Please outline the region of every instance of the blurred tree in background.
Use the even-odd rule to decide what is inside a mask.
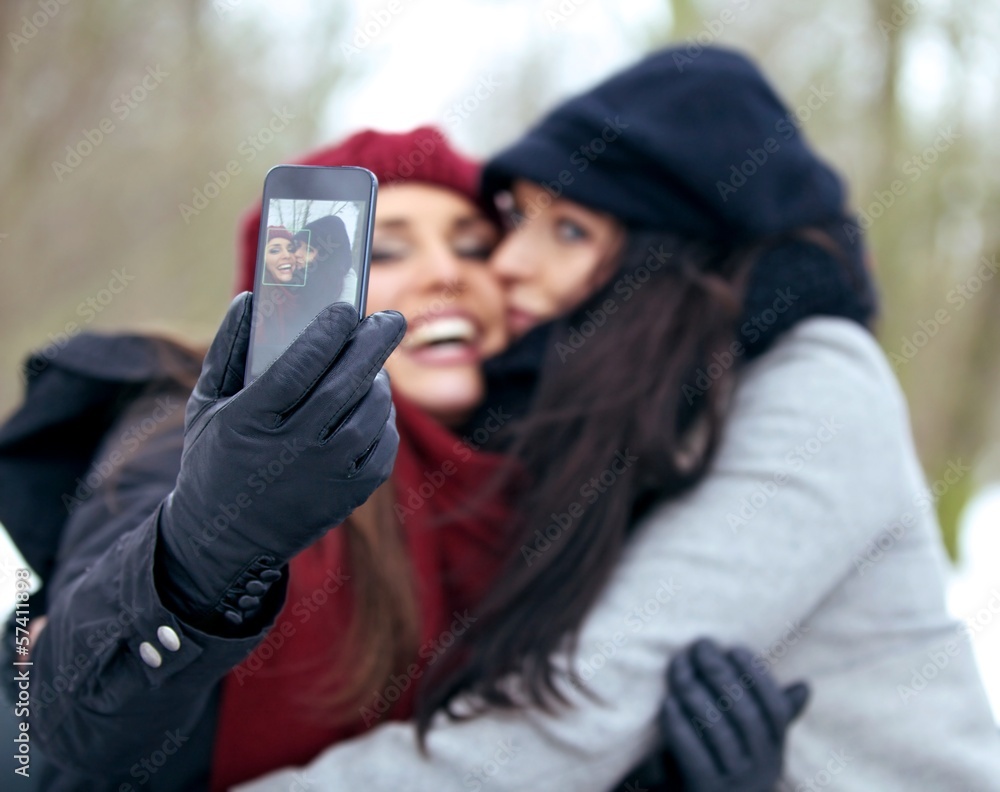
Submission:
[[[163,330],[200,343],[210,338],[231,294],[236,222],[258,195],[267,168],[349,130],[350,108],[370,99],[375,73],[415,38],[422,49],[387,77],[401,92],[379,89],[382,105],[426,103],[426,111],[412,122],[435,121],[472,152],[483,156],[513,137],[552,103],[665,42],[682,43],[692,58],[708,43],[735,46],[758,58],[815,144],[846,175],[869,240],[884,298],[879,336],[908,395],[919,450],[931,482],[940,481],[938,506],[949,547],[953,550],[958,513],[976,486],[1000,479],[1000,365],[1000,294],[998,268],[1000,199],[1000,53],[1000,6],[993,0],[847,0],[794,4],[772,0],[504,0],[283,3],[270,8],[247,0],[184,0],[166,5],[124,0],[31,1],[0,5],[3,157],[0,161],[0,239],[5,287],[0,298],[0,410],[7,412],[20,397],[18,366],[26,352],[86,329]],[[460,101],[493,80],[483,107],[465,114]],[[975,468],[950,485],[942,477],[962,466]],[[447,61],[447,82],[427,64]]]

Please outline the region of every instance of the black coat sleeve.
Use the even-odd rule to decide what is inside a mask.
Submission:
[[[30,731],[48,760],[70,771],[103,774],[127,770],[173,735],[194,734],[219,681],[262,640],[284,602],[285,580],[278,581],[269,593],[264,611],[237,635],[209,635],[182,622],[161,602],[155,579],[158,509],[173,487],[180,464],[185,396],[175,388],[149,388],[119,415],[90,466],[89,474],[97,486],[89,497],[76,502],[62,532],[52,578],[46,583],[48,623],[32,647],[34,691]]]

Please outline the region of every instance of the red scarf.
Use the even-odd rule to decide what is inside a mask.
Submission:
[[[343,533],[332,529],[321,540],[291,560],[287,599],[273,629],[252,654],[224,678],[213,752],[211,790],[217,792],[280,768],[306,764],[328,746],[368,730],[384,719],[405,720],[413,714],[413,695],[420,677],[473,617],[475,606],[500,569],[508,510],[501,496],[476,505],[475,515],[454,517],[455,511],[488,482],[503,458],[475,451],[408,402],[395,396],[400,443],[393,474],[399,518],[413,569],[421,618],[421,644],[414,662],[420,670],[372,694],[370,705],[361,709],[356,720],[340,727],[327,726],[295,704],[309,695],[309,681],[326,675],[331,641],[346,633],[353,606]]]

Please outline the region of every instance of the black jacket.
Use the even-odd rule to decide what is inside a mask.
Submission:
[[[208,635],[180,621],[160,600],[155,583],[156,509],[173,488],[181,461],[184,406],[201,365],[198,357],[168,342],[144,336],[108,336],[81,334],[49,358],[37,353],[26,361],[27,389],[24,403],[0,429],[0,520],[44,585],[29,604],[31,617],[47,615],[48,625],[32,647],[30,726],[33,780],[45,792],[165,792],[208,789],[221,679],[262,641],[284,602],[286,580],[273,585],[263,613],[242,637]],[[497,380],[530,394],[537,354],[530,354],[499,370]],[[639,771],[645,783],[677,790],[668,757],[655,756]],[[13,618],[2,641],[3,662],[14,661]],[[179,638],[179,647],[172,652],[162,636],[165,627]],[[143,659],[143,643],[153,649],[160,662],[155,667]]]
[[[143,789],[155,792],[206,789],[213,745],[218,682],[262,640],[285,598],[283,580],[253,633],[237,638],[208,635],[182,623],[161,602],[154,584],[155,510],[173,486],[179,468],[185,403],[201,360],[168,342],[137,336],[101,336],[80,334],[50,357],[32,356],[25,366],[28,376],[25,402],[0,430],[0,519],[31,566],[44,579],[44,587],[30,602],[31,617],[47,614],[48,624],[32,648],[30,721],[33,773],[47,792]],[[13,653],[13,630],[9,627],[4,640],[5,653]],[[103,713],[114,711],[113,728],[109,729]],[[172,652],[170,632],[179,638],[179,647]],[[156,668],[142,658],[142,654],[160,661]]]

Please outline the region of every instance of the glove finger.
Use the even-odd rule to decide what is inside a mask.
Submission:
[[[193,394],[194,399],[199,405],[234,395],[243,387],[247,351],[250,337],[252,296],[249,292],[243,292],[232,301],[203,362],[202,369]]]
[[[316,387],[316,398],[310,397],[299,406],[297,420],[315,422],[324,438],[336,433],[338,427],[370,390],[383,365],[405,334],[406,322],[402,315],[393,311],[375,313],[363,319],[345,343],[335,364]],[[383,376],[383,386],[388,394],[388,378]]]
[[[685,788],[690,789],[714,788],[719,779],[719,772],[714,759],[701,735],[701,729],[686,717],[679,702],[674,696],[670,695],[664,700],[661,712],[661,725],[665,749],[672,755],[685,781]]]
[[[726,715],[719,712],[715,695],[696,675],[691,657],[691,650],[689,649],[675,657],[671,663],[669,674],[671,695],[679,702],[682,711],[697,731],[701,739],[712,756],[720,773],[730,775],[743,766],[742,747]]]
[[[280,424],[309,394],[334,364],[347,340],[358,324],[358,313],[351,304],[335,303],[322,310],[269,367],[246,390],[253,395],[254,408],[277,416],[275,423]]]
[[[743,750],[750,762],[758,766],[769,760],[774,760],[775,744],[772,740],[771,729],[758,699],[751,691],[759,682],[734,663],[728,653],[724,653],[718,646],[713,644],[708,648],[697,647],[695,654],[696,672],[708,682],[721,699],[732,703],[727,716],[738,736]]]
[[[784,689],[784,694],[789,705],[790,711],[790,721],[794,720],[800,716],[804,710],[809,698],[810,690],[809,685],[803,682],[798,682],[790,685]]]
[[[368,451],[354,462],[350,477],[357,478],[362,476],[367,480],[377,482],[379,486],[390,477],[394,466],[399,443],[399,436],[395,421],[395,407],[390,403],[390,411],[389,416],[384,425],[382,433],[376,438]]]
[[[744,648],[736,647],[729,652],[730,660],[741,674],[748,674],[753,678],[754,682],[750,689],[759,705],[771,739],[776,744],[783,744],[785,731],[791,719],[789,703],[781,689],[767,670],[754,664],[752,654]]]
[[[385,420],[383,430],[362,453],[348,464],[346,473],[327,480],[327,485],[330,489],[331,497],[343,497],[344,488],[343,480],[351,480],[350,491],[354,502],[345,502],[345,512],[339,517],[338,522],[342,520],[368,500],[372,493],[390,477],[395,462],[399,441],[399,437],[395,423],[395,411],[390,402],[389,413]]]
[[[697,677],[704,685],[719,718],[713,729],[714,735],[708,738],[716,743],[715,749],[731,773],[746,769],[751,753],[767,746],[768,729],[759,713],[757,704],[740,682],[740,675],[719,646],[712,641],[703,639],[695,643],[691,651],[692,666]]]
[[[335,423],[331,420],[323,427],[315,441],[322,445],[327,445],[336,452],[333,456],[342,459],[346,457],[356,460],[369,450],[382,434],[389,419],[392,409],[391,391],[388,382],[388,375],[381,369],[371,386],[348,414]],[[336,387],[336,383],[325,383],[316,393],[316,401],[322,403],[330,401],[327,391]]]

